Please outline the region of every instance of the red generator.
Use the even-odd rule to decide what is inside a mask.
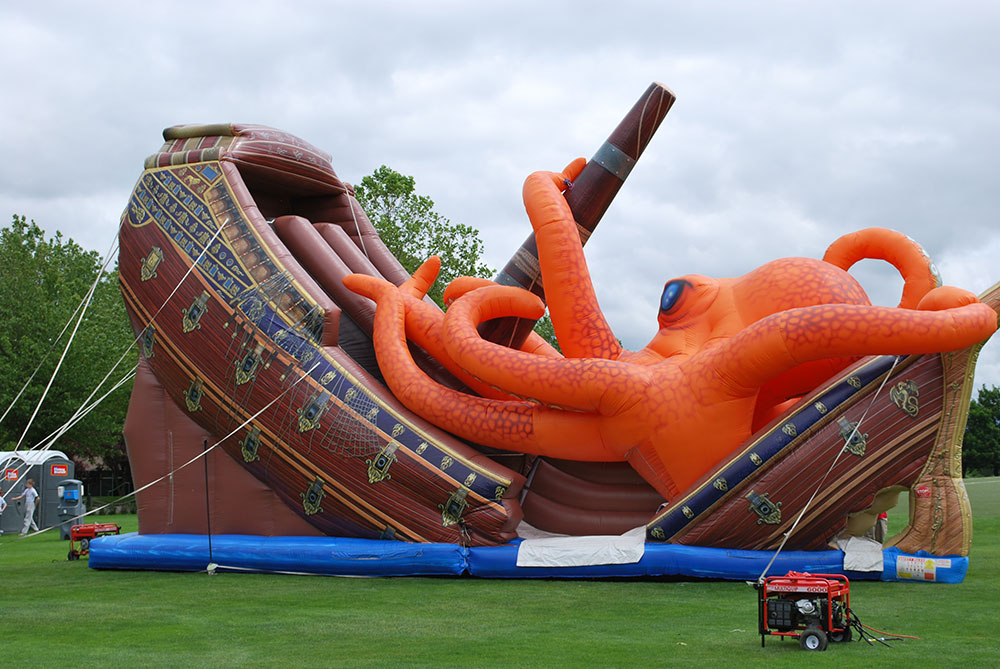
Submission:
[[[848,579],[841,575],[798,573],[793,571],[785,575],[768,577],[758,587],[758,607],[759,631],[763,648],[766,634],[799,638],[801,648],[816,651],[826,650],[828,642],[846,642],[852,639],[853,614],[850,609]]]
[[[68,554],[68,560],[77,560],[83,555],[89,555],[90,541],[94,538],[106,535],[118,535],[120,532],[120,526],[115,523],[94,523],[92,524],[75,525],[71,527],[70,534],[70,548]],[[76,548],[76,542],[79,542],[79,549]]]

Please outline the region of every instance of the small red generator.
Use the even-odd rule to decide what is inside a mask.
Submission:
[[[801,648],[816,651],[826,650],[828,642],[846,642],[852,640],[853,614],[850,609],[848,579],[841,575],[799,573],[792,571],[785,575],[768,577],[758,586],[759,631],[763,648],[766,634],[799,638]]]
[[[77,560],[83,555],[89,555],[90,542],[93,538],[106,535],[116,535],[120,533],[120,526],[115,523],[94,523],[92,524],[75,525],[71,527],[70,536],[70,547],[68,555],[68,560]],[[79,549],[75,547],[75,542],[79,542]]]

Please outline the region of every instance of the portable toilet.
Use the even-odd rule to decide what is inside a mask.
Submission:
[[[8,505],[2,517],[2,528],[5,533],[19,532],[23,525],[23,504],[19,506],[10,500],[23,492],[25,481],[29,478],[33,479],[39,496],[36,506],[35,519],[38,526],[43,529],[60,524],[58,486],[64,480],[75,475],[75,465],[62,451],[46,450],[44,451],[10,451],[0,452],[0,470],[2,477],[0,488]]]
[[[83,502],[83,482],[76,479],[65,479],[59,483],[57,490],[57,496],[59,500],[58,509],[60,536],[62,540],[70,539],[72,525],[84,523],[80,516],[86,513],[86,506]]]

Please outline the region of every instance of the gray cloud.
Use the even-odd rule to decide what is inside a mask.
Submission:
[[[590,156],[650,81],[661,80],[676,92],[679,100],[586,250],[603,307],[626,346],[641,347],[655,332],[655,304],[664,280],[688,272],[731,277],[782,255],[820,256],[833,239],[861,227],[879,225],[900,229],[920,241],[939,264],[946,281],[979,292],[1000,278],[997,187],[1000,147],[1000,54],[995,47],[1000,8],[985,3],[737,3],[462,3],[456,2],[286,3],[264,2],[58,3],[0,8],[0,60],[5,102],[0,111],[5,159],[0,166],[0,214],[24,213],[50,230],[60,229],[87,247],[105,251],[145,156],[159,148],[161,128],[179,123],[233,121],[264,123],[290,131],[330,152],[339,175],[354,182],[384,163],[412,176],[444,216],[481,229],[490,264],[499,268],[529,230],[520,200],[521,181],[533,170],[559,168],[576,155]],[[855,272],[877,303],[895,304],[902,284],[890,268],[866,262]],[[1000,351],[984,348],[977,382],[1000,385]]]

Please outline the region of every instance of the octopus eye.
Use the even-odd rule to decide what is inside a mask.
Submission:
[[[671,281],[666,284],[661,298],[660,309],[660,313],[668,313],[679,306],[684,289],[691,286],[690,282],[681,279]]]

